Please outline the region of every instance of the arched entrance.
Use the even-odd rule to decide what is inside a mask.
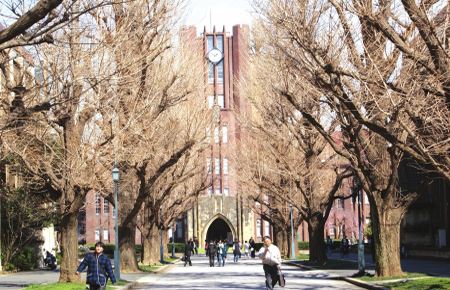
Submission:
[[[233,240],[233,234],[232,230],[228,224],[221,218],[216,218],[210,225],[207,231],[206,238],[208,241],[213,240],[227,240],[228,242],[232,242]]]

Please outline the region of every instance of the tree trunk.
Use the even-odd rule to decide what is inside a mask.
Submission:
[[[287,234],[286,230],[279,226],[275,224],[274,224],[273,228],[274,234],[274,244],[276,244],[279,248],[282,256],[287,257],[289,254],[289,241],[287,238]]]
[[[126,225],[119,225],[119,242],[121,262],[121,272],[127,273],[128,272],[135,272],[139,271],[135,254],[135,241],[136,227],[135,223],[129,223]]]
[[[319,264],[323,264],[327,259],[326,254],[326,250],[324,240],[324,219],[321,215],[317,214],[312,216],[308,221],[308,229],[310,241],[309,242],[309,261],[314,262]]]
[[[75,274],[78,264],[78,256],[77,233],[77,213],[68,213],[62,218],[61,223],[61,258],[60,273],[59,282],[79,282],[80,278]]]
[[[143,246],[142,251],[143,249],[143,258],[142,262],[144,265],[148,265],[152,264],[157,263],[159,262],[160,254],[160,237],[159,230],[155,224],[149,224],[148,227],[148,231],[146,236],[144,237]]]
[[[402,207],[385,206],[379,205],[378,210],[374,207],[371,206],[372,226],[375,250],[375,268],[378,276],[400,276],[404,274],[401,267],[400,258],[400,224],[406,209]]]

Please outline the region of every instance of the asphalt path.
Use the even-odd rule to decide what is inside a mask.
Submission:
[[[139,285],[133,288],[141,290],[146,289],[183,290],[190,289],[194,290],[237,289],[265,289],[265,282],[264,273],[260,261],[256,259],[242,259],[237,263],[233,263],[231,255],[224,267],[209,267],[209,262],[205,256],[194,256],[192,259],[193,265],[184,267],[184,263],[179,263],[170,267],[165,271],[156,275],[149,275],[138,280]],[[283,289],[363,289],[346,282],[337,279],[326,272],[318,270],[316,271],[304,271],[294,266],[283,265],[282,268],[286,278],[286,287]],[[278,285],[275,288],[281,289]]]

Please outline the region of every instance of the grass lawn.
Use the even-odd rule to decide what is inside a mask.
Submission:
[[[143,271],[144,272],[154,272],[158,270],[160,268],[168,264],[172,264],[179,259],[177,258],[166,257],[164,258],[164,262],[163,264],[159,263],[160,262],[150,265],[144,265],[140,263],[138,265],[139,270]]]
[[[383,284],[383,286],[395,290],[403,290],[408,289],[408,290],[412,289],[416,290],[446,289],[450,289],[450,278],[445,278],[434,277],[428,278],[406,281],[407,282],[398,282],[386,284]]]
[[[37,290],[84,290],[86,289],[86,285],[83,281],[83,283],[61,283],[39,284],[33,284],[26,287],[23,289],[30,290],[28,289]],[[122,280],[121,279],[119,282],[114,285],[119,286],[127,285],[128,281]],[[109,282],[106,289],[109,290],[113,290],[115,289],[110,282]]]
[[[357,277],[357,279],[368,282],[372,282],[379,281],[387,280],[404,279],[409,278],[424,277],[429,276],[423,273],[407,272],[404,274],[406,275],[400,276],[383,277],[371,276]]]
[[[298,260],[302,261],[309,260],[309,254],[298,254],[296,258]]]

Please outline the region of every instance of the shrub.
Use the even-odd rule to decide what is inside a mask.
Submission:
[[[13,266],[15,268],[22,271],[32,270],[36,268],[39,258],[37,254],[34,249],[29,247],[25,247],[20,253],[13,258],[11,263]]]
[[[299,241],[298,244],[298,250],[309,250],[309,242]]]
[[[183,243],[174,243],[175,247],[175,252],[180,253],[184,253],[185,249],[185,244]],[[167,245],[168,253],[172,253],[172,243],[170,243]]]

